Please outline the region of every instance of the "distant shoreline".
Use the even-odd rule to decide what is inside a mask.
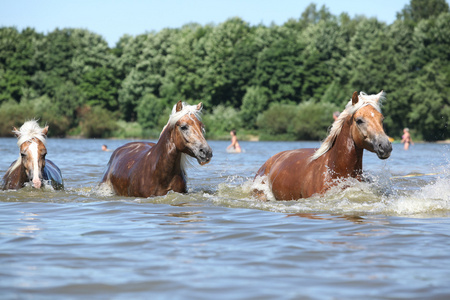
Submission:
[[[153,137],[139,137],[119,138],[115,137],[105,138],[89,138],[81,136],[67,136],[65,137],[54,137],[52,138],[71,139],[91,139],[114,140],[156,140],[159,138]],[[257,142],[261,141],[258,135],[247,135],[241,137],[240,140],[243,141]],[[428,141],[414,141],[414,143],[429,143],[446,144],[450,144],[450,139],[446,139],[448,140]],[[276,140],[279,141],[291,141],[295,142],[312,141],[319,142],[321,141],[315,140]],[[218,138],[212,138],[207,140],[221,141],[225,141],[229,139],[223,138],[225,139]],[[393,141],[393,143],[400,143],[399,139]],[[269,141],[271,140],[266,140]]]

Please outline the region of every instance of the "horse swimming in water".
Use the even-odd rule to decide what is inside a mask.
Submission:
[[[276,200],[293,200],[310,197],[314,194],[322,194],[335,184],[335,179],[352,177],[358,180],[362,180],[362,161],[364,149],[376,153],[380,159],[387,159],[391,154],[392,146],[383,129],[383,116],[379,105],[380,100],[385,98],[385,94],[382,90],[379,94],[370,95],[354,92],[352,98],[338,118],[332,125],[329,135],[318,149],[299,149],[280,152],[268,159],[258,171],[255,178],[262,177],[263,184],[268,184]],[[254,193],[264,201],[266,197],[262,191],[255,189]]]
[[[2,190],[14,189],[16,190],[22,188],[27,182],[31,182],[33,187],[38,189],[42,187],[47,180],[54,189],[63,189],[64,187],[61,171],[54,163],[46,158],[47,151],[46,146],[46,136],[48,132],[48,126],[41,128],[35,120],[31,120],[24,123],[18,131],[15,127],[13,130],[18,139],[18,144],[20,151],[20,155],[18,159],[12,163],[3,178]]]
[[[195,157],[200,165],[209,163],[212,156],[212,150],[204,138],[204,127],[200,119],[200,114],[203,106],[201,102],[197,105],[188,105],[179,101],[173,108],[167,124],[163,129],[157,143],[133,142],[126,144],[116,149],[112,154],[101,182],[108,184],[117,195],[124,196],[146,197],[166,195],[170,190],[181,193],[187,193],[185,170],[188,156]]]

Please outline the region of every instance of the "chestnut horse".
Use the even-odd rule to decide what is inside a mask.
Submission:
[[[276,200],[293,200],[310,197],[314,194],[322,194],[335,184],[337,178],[355,178],[361,181],[363,150],[365,149],[371,152],[375,152],[380,159],[388,159],[393,148],[383,129],[382,123],[383,119],[379,103],[380,99],[384,99],[384,94],[382,90],[378,95],[368,95],[361,92],[359,96],[355,91],[352,98],[338,118],[332,125],[329,135],[318,149],[300,149],[281,152],[269,158],[258,171],[255,177],[261,176],[263,184],[268,184]],[[255,190],[255,194],[265,200],[263,191]]]
[[[116,149],[112,154],[101,182],[108,184],[117,195],[143,197],[158,196],[165,195],[170,190],[181,193],[187,192],[186,183],[186,171],[187,155],[196,158],[199,164],[203,165],[210,162],[213,152],[203,136],[204,127],[200,119],[202,104],[194,105],[188,105],[179,101],[173,108],[172,113],[167,124],[162,131],[158,143],[134,142],[126,144]]]
[[[26,182],[31,182],[33,187],[38,189],[44,186],[45,181],[49,182],[54,189],[64,189],[62,175],[60,169],[51,161],[45,158],[47,153],[46,144],[46,137],[48,130],[48,126],[41,128],[35,120],[31,120],[24,123],[18,131],[15,127],[13,131],[18,139],[18,144],[20,151],[20,155],[18,159],[12,163],[3,178],[2,190],[13,189],[18,189],[23,188]]]

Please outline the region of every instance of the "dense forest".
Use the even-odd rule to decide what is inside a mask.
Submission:
[[[124,35],[112,49],[100,35],[84,29],[60,29],[44,34],[29,28],[20,31],[12,27],[0,27],[0,136],[10,136],[12,126],[19,126],[27,119],[36,118],[50,126],[50,136],[127,137],[149,138],[158,136],[173,106],[179,99],[194,105],[200,101],[204,103],[203,119],[208,138],[226,138],[230,129],[237,129],[238,136],[257,135],[262,139],[317,140],[324,138],[332,121],[332,111],[343,109],[355,90],[373,94],[384,90],[388,95],[383,107],[385,129],[388,135],[399,138],[404,127],[410,127],[413,138],[431,141],[450,138],[450,16],[449,7],[445,0],[412,0],[397,15],[397,20],[390,25],[364,16],[332,15],[326,7],[308,6],[298,19],[287,20],[283,25],[251,26],[239,17],[214,25],[187,24],[181,28],[169,29],[132,36]]]

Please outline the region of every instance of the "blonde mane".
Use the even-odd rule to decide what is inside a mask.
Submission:
[[[377,111],[381,112],[380,102],[385,99],[385,92],[378,93],[380,94],[368,95],[361,91],[358,97],[358,101],[354,106],[352,103],[352,99],[348,102],[343,112],[339,116],[337,120],[332,124],[328,137],[323,141],[321,145],[316,151],[311,158],[311,161],[317,159],[331,149],[334,142],[340,133],[343,126],[345,120],[348,116],[352,116],[358,110],[365,106],[370,105],[376,109]]]
[[[176,103],[173,107],[172,112],[169,118],[169,120],[166,126],[169,125],[167,126],[173,127],[183,116],[187,115],[196,117],[200,122],[201,120],[201,109],[199,110],[197,109],[197,105],[189,105],[184,102],[182,104],[182,108],[178,113],[176,110]]]
[[[178,112],[177,113],[176,108],[177,104],[174,105],[170,116],[169,117],[168,123],[164,126],[160,134],[160,137],[167,127],[172,127],[184,116],[188,114],[191,115],[189,116],[194,115],[200,122],[201,120],[201,110],[202,109],[198,110],[196,105],[189,105],[184,102],[183,101],[182,106],[183,108]]]
[[[19,130],[13,130],[13,134],[14,133],[18,136],[18,140],[17,144],[19,147],[25,142],[30,141],[34,138],[36,138],[41,141],[45,146],[46,142],[46,137],[43,133],[43,128],[40,127],[36,120],[31,120],[26,122],[21,126]]]
[[[201,109],[198,109],[198,105],[189,105],[182,101],[182,109],[177,112],[176,109],[177,104],[174,105],[170,116],[167,124],[166,124],[161,132],[160,137],[167,127],[172,128],[183,116],[188,115],[192,118],[193,115],[196,118],[201,122]],[[185,178],[187,178],[187,174],[186,170],[188,167],[192,167],[195,165],[191,162],[192,158],[188,155],[182,152],[181,157],[180,168]]]

